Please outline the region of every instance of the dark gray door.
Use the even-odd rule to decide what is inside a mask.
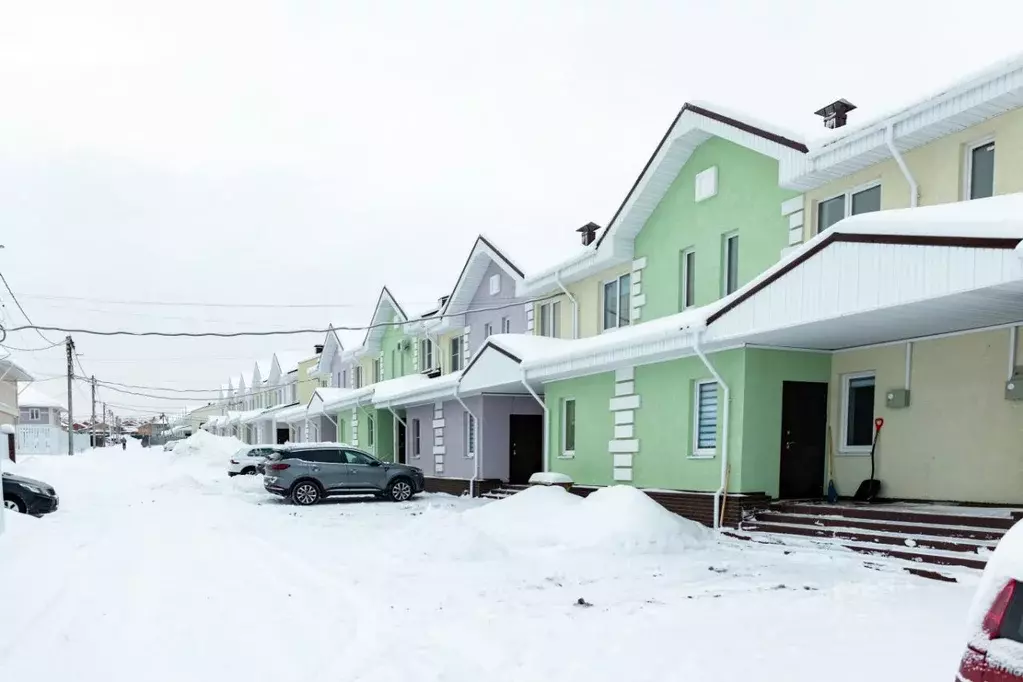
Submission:
[[[383,490],[386,478],[386,472],[381,463],[368,455],[357,450],[345,449],[345,454],[347,459],[348,483],[347,487],[355,489],[366,489]]]

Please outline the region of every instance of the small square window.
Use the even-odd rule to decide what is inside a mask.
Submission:
[[[40,410],[37,408],[31,408],[29,411],[29,418],[34,421],[38,421],[40,418]]]
[[[738,272],[739,260],[739,234],[725,235],[724,242],[723,294],[726,295],[730,294],[737,290],[739,285],[739,276]]]
[[[876,212],[881,210],[881,185],[874,186],[851,194],[850,215],[857,215],[865,213]]]
[[[693,454],[698,456],[703,455],[712,455],[716,454],[717,438],[718,406],[718,389],[716,381],[700,381],[695,384],[694,397],[693,442]]]
[[[493,274],[489,279],[489,291],[490,295],[495,295],[500,293],[501,287],[501,278],[500,274]]]
[[[874,438],[874,414],[875,376],[873,372],[864,372],[843,376],[843,450],[851,452],[869,451]]]
[[[630,325],[631,309],[631,274],[624,274],[616,279],[603,283],[603,330],[607,330]]]
[[[419,358],[420,369],[423,370],[433,369],[434,365],[433,360],[433,345],[430,339],[424,339],[420,341]]]
[[[451,372],[459,371],[462,367],[463,357],[463,340],[461,336],[456,336],[450,340],[450,348]]]

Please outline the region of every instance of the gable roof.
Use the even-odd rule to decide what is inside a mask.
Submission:
[[[17,402],[19,407],[48,408],[57,408],[61,410],[66,410],[64,404],[60,401],[44,393],[29,384],[23,388],[18,394]]]
[[[408,318],[387,287],[385,285],[382,289],[375,306],[373,315],[370,322],[370,326],[366,333],[362,346],[364,350],[374,352],[379,350],[380,344],[387,327],[387,323],[391,323],[396,315],[403,324]]]
[[[516,283],[524,279],[524,273],[490,241],[482,235],[478,235],[460,273],[453,289],[441,311],[439,316],[456,315],[467,311],[470,302],[483,282],[483,278],[490,263],[495,263]]]
[[[807,153],[808,149],[803,141],[789,137],[790,133],[761,122],[753,122],[748,116],[727,113],[721,106],[688,102],[683,105],[646,163],[606,228],[596,242],[598,249],[608,235],[624,230],[634,237],[645,223],[696,148],[712,137],[719,137],[780,160],[787,156]]]
[[[297,370],[299,362],[308,357],[306,351],[278,351],[274,353],[273,360],[276,364],[281,376]]]
[[[892,144],[901,152],[908,151],[1023,106],[1023,54],[1019,54],[959,80],[931,95],[889,114],[856,126],[843,127],[834,135],[813,145],[806,157],[783,160],[780,169],[781,184],[788,188],[804,191],[815,188],[893,157],[886,140],[891,129]]]
[[[343,346],[332,324],[328,328],[323,345],[323,350],[319,356],[318,368],[317,369],[318,373],[328,373],[334,355],[343,352]]]

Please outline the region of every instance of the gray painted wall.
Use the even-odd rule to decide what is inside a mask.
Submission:
[[[499,310],[466,313],[466,326],[470,326],[469,346],[470,344],[470,356],[476,352],[485,340],[484,327],[487,322],[492,325],[494,334],[502,334],[501,321],[507,316],[511,325],[510,333],[524,333],[526,329],[526,315],[523,304],[515,304],[515,282],[502,268],[492,261],[488,267],[482,281],[469,304],[469,311],[498,306],[510,306]],[[489,284],[491,276],[496,274],[501,276],[501,290],[495,295],[490,294]]]
[[[483,441],[481,448],[483,452],[482,469],[482,477],[507,480],[509,476],[510,458],[510,415],[515,414],[532,415],[543,414],[542,407],[530,396],[484,396],[482,417],[483,425],[482,431]]]
[[[31,419],[30,407],[19,407],[20,416],[19,420],[21,424],[32,425],[53,425],[51,413],[53,408],[39,408],[39,419]]]

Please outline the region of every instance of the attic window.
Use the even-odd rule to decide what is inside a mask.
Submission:
[[[495,295],[500,293],[501,283],[501,279],[500,274],[493,274],[489,279],[489,291],[490,295]]]
[[[695,177],[695,201],[698,202],[714,197],[717,192],[717,167],[713,166],[698,173]]]

